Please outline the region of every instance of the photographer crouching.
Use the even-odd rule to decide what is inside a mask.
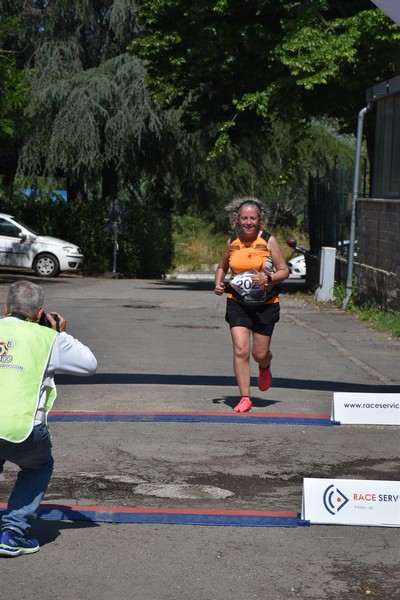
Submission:
[[[0,320],[0,474],[6,461],[16,464],[20,470],[8,501],[7,510],[1,520],[0,545],[0,556],[15,556],[37,552],[39,548],[38,540],[29,537],[31,522],[46,492],[53,470],[54,462],[51,450],[51,439],[47,424],[47,416],[56,398],[55,372],[78,375],[91,375],[97,370],[97,361],[91,350],[66,332],[66,321],[59,313],[44,313],[44,293],[41,287],[29,281],[21,280],[10,285],[5,306],[5,318]]]

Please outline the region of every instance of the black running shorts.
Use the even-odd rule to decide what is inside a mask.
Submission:
[[[244,327],[256,333],[267,336],[271,336],[273,332],[275,324],[279,321],[280,313],[280,306],[279,302],[268,304],[252,306],[245,305],[235,300],[228,298],[227,303],[225,319],[231,328],[238,326]]]

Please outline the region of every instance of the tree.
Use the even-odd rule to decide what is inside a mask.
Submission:
[[[103,195],[117,193],[117,180],[125,164],[132,160],[143,139],[158,132],[160,124],[154,105],[148,96],[144,82],[144,69],[138,60],[122,52],[134,27],[134,8],[131,2],[121,0],[115,1],[76,2],[71,5],[57,0],[43,2],[2,2],[14,14],[18,15],[24,25],[25,41],[31,48],[30,56],[25,65],[30,93],[25,111],[31,123],[20,156],[20,172],[26,176],[63,174],[71,181],[79,181],[91,188],[101,180],[104,185]]]
[[[8,43],[10,37],[18,35],[20,31],[19,21],[15,18],[10,18],[0,21],[0,173],[3,177],[3,184],[9,187],[15,174],[17,163],[16,145],[24,123],[22,115],[26,91],[22,66],[18,63],[18,55]]]
[[[50,78],[48,73],[61,68],[67,50],[65,46],[53,44],[51,48],[36,55],[35,75],[30,87],[31,97],[28,107],[28,113],[34,125],[28,135],[20,157],[21,171],[27,175],[40,171],[47,175],[54,175],[61,171],[71,179],[85,182],[93,190],[102,186],[101,194],[105,196],[118,194],[118,182],[120,178],[131,180],[130,172],[135,171],[136,155],[146,144],[148,138],[159,135],[162,120],[148,94],[144,81],[145,72],[139,60],[124,53],[109,59],[97,67],[67,72],[64,77]]]
[[[17,29],[18,25],[16,19],[9,19],[0,23],[0,87],[1,91],[0,98],[0,134],[3,136],[12,137],[16,130],[16,117],[17,111],[23,105],[25,90],[23,83],[23,75],[22,71],[18,66],[17,61],[12,51],[7,49],[6,39],[11,32]]]
[[[368,0],[311,0],[307,2],[263,0],[205,0],[198,4],[188,0],[144,0],[137,15],[144,28],[130,48],[148,62],[152,88],[158,99],[166,105],[183,106],[188,127],[197,128],[206,125],[217,142],[217,150],[224,148],[229,138],[235,142],[251,129],[254,133],[268,126],[271,116],[277,113],[284,120],[298,125],[312,117],[327,115],[339,118],[345,128],[354,130],[355,115],[364,103],[365,89],[376,82],[396,75],[400,69],[400,29]]]

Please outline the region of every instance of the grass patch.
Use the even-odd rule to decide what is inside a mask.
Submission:
[[[348,312],[355,316],[360,320],[366,322],[378,331],[389,333],[391,337],[398,339],[400,336],[400,312],[386,311],[372,304],[365,304],[358,307],[353,301],[351,297],[346,308]],[[341,284],[339,285],[335,285],[334,296],[334,301],[337,306],[342,306],[344,300],[346,295],[346,288]]]
[[[370,323],[379,331],[389,332],[393,338],[400,338],[400,313],[384,311],[374,306],[365,305],[356,311],[357,316],[363,321],[366,321]]]

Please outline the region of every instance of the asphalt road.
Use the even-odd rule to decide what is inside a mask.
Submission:
[[[353,600],[369,597],[385,600],[399,598],[399,533],[397,528],[344,526],[276,527],[212,526],[157,523],[107,523],[36,520],[33,531],[41,543],[40,553],[1,561],[2,588],[8,599],[75,600],[130,600],[284,600],[291,598],[322,600]],[[254,424],[246,414],[239,423],[223,422],[92,421],[51,423],[56,467],[45,503],[83,506],[224,511],[279,511],[300,512],[303,477],[313,477],[398,480],[400,463],[398,427],[390,426],[320,426],[304,424]],[[98,373],[87,380],[58,375],[57,411],[102,411],[231,415],[238,396],[233,373],[229,332],[223,316],[225,299],[214,296],[210,281],[178,280],[149,281],[65,276],[49,280],[32,279],[44,285],[47,310],[56,310],[67,318],[69,332],[91,347],[99,361]],[[375,332],[339,309],[316,304],[294,294],[304,283],[290,280],[283,286],[281,320],[273,334],[273,386],[264,394],[256,388],[256,367],[253,363],[253,414],[330,415],[333,391],[400,392],[400,343],[385,334]],[[5,502],[16,472],[9,464],[0,478],[0,501]],[[0,299],[5,302],[8,284],[22,275],[0,271]]]

